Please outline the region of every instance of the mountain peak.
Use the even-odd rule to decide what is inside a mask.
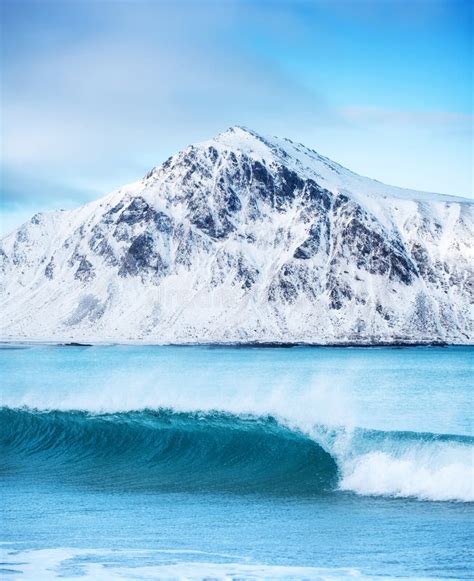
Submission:
[[[229,147],[243,149],[253,144],[266,145],[267,147],[271,146],[270,142],[268,138],[249,128],[244,126],[235,125],[220,133],[212,140],[218,143]]]
[[[244,134],[258,138],[263,138],[258,133],[250,128],[243,125],[235,125],[228,128],[217,136],[232,135],[240,135]]]

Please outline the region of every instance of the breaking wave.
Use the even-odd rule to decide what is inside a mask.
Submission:
[[[474,500],[473,450],[474,437],[456,435],[335,428],[319,425],[299,427],[278,417],[206,411],[185,412],[166,409],[101,413],[2,407],[0,411],[0,438],[3,462],[1,473],[4,479],[23,478],[37,484],[46,483],[57,485],[72,484],[107,489],[176,492],[228,492],[308,496],[345,491],[365,495],[417,498],[423,500],[470,502]]]

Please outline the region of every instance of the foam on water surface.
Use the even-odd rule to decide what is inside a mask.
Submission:
[[[239,579],[253,580],[266,579],[329,581],[341,581],[353,579],[367,580],[374,579],[353,568],[335,568],[282,566],[232,561],[232,557],[205,553],[201,551],[187,551],[165,550],[156,552],[133,550],[112,551],[92,549],[59,548],[55,549],[16,551],[4,549],[0,552],[2,560],[0,571],[7,579],[13,579],[19,574],[23,580],[51,579],[72,580],[83,577],[104,581],[156,579],[168,579],[193,580],[210,579],[228,581]],[[123,563],[124,557],[134,561],[134,566],[128,566]],[[388,576],[376,576],[381,581],[392,579]],[[221,562],[212,562],[217,556]],[[407,578],[396,577],[402,581]],[[430,581],[425,576],[424,581]]]

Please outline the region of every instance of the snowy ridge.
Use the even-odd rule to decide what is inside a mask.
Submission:
[[[305,147],[285,139],[263,137],[247,129],[236,126],[209,141],[188,147],[148,173],[142,180],[75,210],[39,214],[0,242],[0,298],[2,339],[174,342],[244,342],[248,341],[333,343],[433,342],[472,343],[471,280],[472,203],[465,199],[401,189],[360,176]]]

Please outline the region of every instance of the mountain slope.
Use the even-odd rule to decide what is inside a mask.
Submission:
[[[330,343],[337,342],[375,343],[442,341],[460,343],[472,342],[470,299],[472,291],[469,268],[473,205],[468,200],[401,189],[360,176],[305,147],[285,139],[267,139],[247,129],[234,127],[212,140],[189,147],[148,173],[142,180],[75,210],[39,214],[0,242],[2,337],[65,340],[142,340],[150,342],[205,342],[270,341]]]

